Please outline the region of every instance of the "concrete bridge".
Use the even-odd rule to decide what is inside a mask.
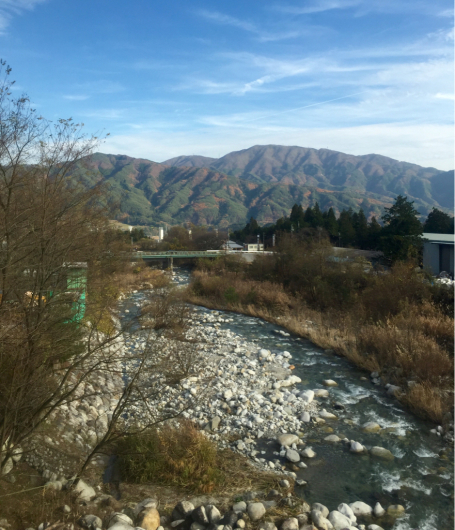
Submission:
[[[256,251],[249,252],[245,251],[227,251],[219,250],[193,251],[170,250],[166,251],[137,251],[132,253],[133,259],[142,259],[146,261],[157,260],[168,260],[169,266],[172,270],[173,264],[173,258],[183,258],[187,259],[194,258],[216,258],[227,255],[237,255],[242,257],[246,261],[252,262],[256,256],[260,254],[268,254],[272,252]]]

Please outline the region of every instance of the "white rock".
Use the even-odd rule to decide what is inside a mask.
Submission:
[[[337,419],[337,416],[327,411],[325,410],[327,409],[322,409],[322,411],[320,411],[319,416],[320,417],[324,419]]]
[[[311,507],[312,512],[313,511],[317,511],[322,513],[323,517],[327,518],[328,514],[329,516],[329,511],[327,507],[324,505],[320,503],[313,503]]]
[[[329,396],[329,391],[326,389],[315,389],[314,392],[314,396],[317,397],[322,397],[324,398]]]
[[[316,456],[316,453],[310,448],[304,448],[300,453],[302,457],[307,458],[312,458]]]
[[[368,505],[365,503],[361,501],[356,501],[356,502],[349,504],[349,506],[352,510],[355,516],[363,516],[368,515],[366,516],[372,515],[372,508]]]
[[[319,511],[312,510],[311,515],[312,520],[318,529],[323,530],[332,530],[333,528],[332,524],[329,520],[325,518],[321,512]]]
[[[266,510],[263,504],[259,502],[255,502],[257,503],[252,503],[248,505],[248,514],[252,522],[257,521],[263,517],[263,516],[266,512]]]
[[[364,448],[363,445],[358,442],[354,441],[351,441],[350,444],[350,451],[354,453],[360,453],[364,452]]]
[[[112,527],[118,523],[125,524],[130,526],[134,526],[133,521],[126,514],[119,512],[115,512],[109,517],[108,521],[107,528],[111,528]]]
[[[386,512],[386,511],[381,505],[378,501],[374,507],[373,512],[373,514],[377,517],[382,517]]]
[[[321,383],[325,386],[331,387],[335,386],[338,386],[338,383],[333,380],[329,379],[325,380]]]
[[[307,423],[311,421],[311,417],[309,413],[310,412],[305,411],[301,414],[300,419],[300,421],[307,422]]]
[[[79,499],[88,501],[92,499],[96,496],[96,493],[94,489],[90,486],[80,479],[79,480],[74,489]]]
[[[378,525],[374,524],[372,524],[367,527],[368,530],[383,530],[383,528]]]
[[[281,530],[299,530],[299,523],[298,519],[293,517],[293,518],[286,519],[282,524],[281,526]]]
[[[300,461],[300,456],[298,452],[296,450],[292,449],[287,449],[286,454],[286,459],[291,462],[295,463]]]
[[[279,435],[277,439],[278,443],[282,446],[290,446],[294,443],[296,443],[300,440],[298,436],[294,434],[290,434],[286,433],[286,434]]]
[[[340,440],[340,439],[337,435],[331,434],[324,438],[325,441],[330,442],[339,442]]]
[[[349,505],[345,503],[341,503],[338,507],[338,511],[348,518],[352,523],[355,523],[357,519]]]
[[[310,403],[313,401],[314,397],[314,391],[310,390],[307,390],[300,393],[299,396],[302,400],[309,404]]]
[[[336,530],[343,530],[346,528],[350,528],[351,526],[351,520],[340,512],[335,510],[335,511],[330,512],[328,519],[334,528]]]
[[[384,448],[377,446],[376,446],[372,448],[371,447],[370,454],[379,458],[385,459],[388,460],[392,460],[394,459],[394,455],[388,450]]]
[[[362,426],[362,430],[365,432],[370,433],[375,433],[381,430],[381,429],[380,425],[375,422],[367,422]]]

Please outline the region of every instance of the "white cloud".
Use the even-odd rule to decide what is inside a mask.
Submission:
[[[210,11],[202,9],[197,11],[196,14],[202,17],[219,24],[226,25],[238,28],[248,32],[254,34],[260,42],[269,42],[295,38],[303,34],[311,33],[317,30],[320,31],[321,28],[313,27],[308,26],[304,28],[294,29],[287,29],[284,31],[269,32],[259,27],[255,24],[246,20],[244,20],[216,11]]]
[[[293,14],[308,14],[319,13],[331,10],[346,9],[360,5],[362,0],[318,0],[320,1],[306,2],[304,6],[296,5],[280,5],[276,6],[276,9],[283,12]]]
[[[438,93],[433,96],[437,99],[450,100],[455,100],[455,97],[453,93]]]
[[[28,10],[32,10],[37,5],[45,2],[48,0],[0,0],[0,34],[3,34],[14,16],[21,15],[24,11]]]
[[[83,101],[89,99],[90,96],[88,95],[64,95],[63,98],[68,100],[79,101]]]

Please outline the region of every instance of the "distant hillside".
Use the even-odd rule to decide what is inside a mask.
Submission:
[[[230,153],[210,163],[212,169],[250,181],[302,185],[341,191],[370,192],[392,199],[399,194],[407,195],[426,211],[433,206],[453,209],[454,182],[453,171],[443,172],[434,168],[426,168],[413,164],[374,154],[359,156],[350,155],[326,149],[316,149],[291,146],[266,145],[253,147],[243,150]],[[191,157],[187,157],[187,163],[191,162]],[[171,165],[171,161],[166,162]]]
[[[174,167],[196,167],[200,168],[205,167],[210,167],[211,164],[217,161],[217,159],[208,157],[200,156],[196,155],[188,156],[182,155],[162,162],[162,164]]]
[[[401,193],[415,200],[417,208],[424,216],[433,207],[453,209],[453,172],[444,172],[431,168],[424,168],[377,155],[357,157],[332,151],[278,146],[257,146],[250,149],[229,154],[219,159],[204,157],[178,157],[160,164],[143,159],[137,159],[123,155],[108,155],[97,153],[88,161],[89,171],[84,173],[84,179],[89,186],[101,181],[108,183],[110,202],[120,205],[116,219],[133,224],[181,223],[187,221],[199,224],[240,227],[252,216],[262,223],[274,222],[278,218],[289,213],[293,203],[301,203],[304,208],[318,201],[323,210],[332,206],[338,212],[345,208],[363,208],[367,215],[381,215],[384,207],[391,205],[395,196]],[[198,167],[206,161],[210,162],[210,167]]]

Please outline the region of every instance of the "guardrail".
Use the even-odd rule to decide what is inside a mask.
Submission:
[[[132,253],[133,258],[151,259],[168,258],[185,258],[204,257],[217,257],[226,253],[223,251],[149,251],[151,252],[143,251],[137,251]]]

